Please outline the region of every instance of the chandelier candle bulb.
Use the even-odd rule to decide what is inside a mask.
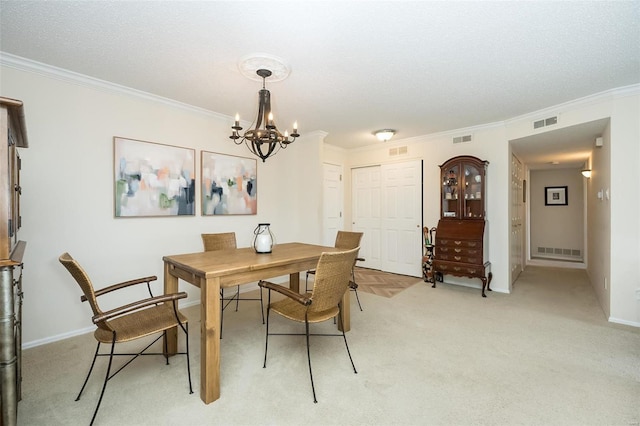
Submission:
[[[236,114],[235,117],[235,121],[234,128],[236,127],[240,127],[239,124],[239,114]]]

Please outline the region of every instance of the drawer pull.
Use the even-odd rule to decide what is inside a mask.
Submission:
[[[456,248],[453,250],[457,253],[463,252],[462,251],[462,249]]]
[[[459,245],[461,245],[462,242],[460,241],[454,241],[454,244]]]
[[[476,247],[477,243],[475,242],[468,242],[468,246],[471,247]]]
[[[449,249],[444,247],[443,247],[439,249],[441,253],[442,252],[448,252]]]
[[[444,244],[444,245],[448,244],[449,241],[447,240],[439,240],[440,244]]]
[[[473,255],[477,254],[477,250],[470,250],[469,249],[468,254]]]
[[[456,271],[459,271],[463,268],[457,267],[452,268]]]
[[[460,261],[461,259],[461,257],[459,256],[454,256],[454,258],[456,261]]]

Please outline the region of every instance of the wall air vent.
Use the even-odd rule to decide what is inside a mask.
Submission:
[[[533,128],[536,129],[552,125],[554,125],[558,123],[558,116],[554,116],[544,119],[538,120],[533,122]]]
[[[463,135],[465,136],[461,136],[455,137],[453,138],[453,142],[454,144],[458,143],[462,143],[471,142],[472,140],[472,135]]]
[[[404,155],[408,153],[408,149],[407,146],[403,146],[395,148],[390,148],[389,151],[389,156],[391,156]]]

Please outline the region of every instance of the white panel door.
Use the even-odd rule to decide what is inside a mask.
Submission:
[[[382,262],[381,269],[390,272],[418,277],[422,275],[422,163],[421,159],[414,161],[383,165],[381,166],[382,204]]]
[[[329,164],[323,164],[323,238],[322,245],[329,246],[334,246],[337,231],[344,229],[343,218],[343,193],[342,166]]]
[[[352,231],[359,232],[363,232],[359,256],[366,260],[362,262],[358,262],[358,266],[376,269],[381,269],[381,250],[382,246],[381,231],[381,220],[380,216],[381,208],[380,202],[381,192],[381,166],[368,167],[352,169]]]

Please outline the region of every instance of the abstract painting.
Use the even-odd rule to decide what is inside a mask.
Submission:
[[[257,211],[257,163],[255,159],[202,151],[201,156],[201,182],[202,215],[255,215]]]
[[[114,137],[115,217],[191,216],[195,215],[195,150],[186,148],[136,140],[118,137]]]

